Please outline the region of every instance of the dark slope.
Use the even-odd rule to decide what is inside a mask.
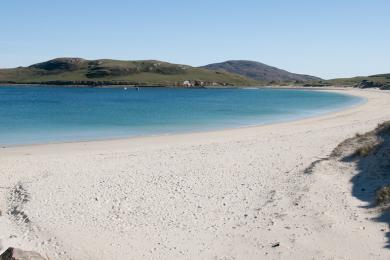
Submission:
[[[241,75],[258,81],[269,82],[275,81],[276,82],[292,82],[297,81],[301,82],[316,81],[321,80],[320,78],[312,76],[293,73],[273,67],[267,65],[259,62],[250,61],[242,60],[233,60],[225,62],[211,64],[201,67],[207,69],[219,71],[224,71]]]

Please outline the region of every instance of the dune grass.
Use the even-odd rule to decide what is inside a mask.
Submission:
[[[363,146],[357,148],[354,154],[356,156],[365,157],[373,153],[376,149],[376,145],[374,144],[367,144]]]
[[[381,206],[386,205],[390,203],[390,185],[385,185],[376,192],[376,199],[377,205]]]

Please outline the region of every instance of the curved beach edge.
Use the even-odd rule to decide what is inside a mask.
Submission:
[[[102,138],[89,140],[84,140],[49,142],[26,144],[0,145],[3,149],[15,147],[40,146],[63,144],[92,143],[133,141],[139,139],[146,139],[151,138],[151,139],[163,137],[172,137],[172,138],[195,134],[196,135],[222,135],[226,132],[233,132],[245,130],[251,130],[264,127],[276,125],[284,125],[293,122],[299,122],[331,115],[338,113],[347,112],[348,110],[356,108],[363,105],[368,102],[367,96],[361,90],[341,87],[310,87],[312,88],[295,86],[293,87],[262,87],[258,89],[264,88],[273,89],[291,89],[311,91],[319,91],[342,94],[361,98],[361,101],[354,104],[339,108],[334,111],[320,113],[316,115],[311,115],[294,119],[281,120],[280,122],[274,122],[263,124],[246,125],[237,127],[229,127],[222,129],[196,130],[189,132],[166,133],[151,135],[140,135],[124,137]],[[379,91],[386,92],[382,90],[371,90],[369,91]]]

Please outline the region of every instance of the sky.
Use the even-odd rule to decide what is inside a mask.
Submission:
[[[293,72],[313,75],[327,78],[345,77],[383,73],[390,73],[390,0],[328,0],[324,1],[306,0],[126,0],[33,0],[0,0],[0,67],[4,68],[28,65],[58,57],[80,57],[88,59],[108,58],[130,60],[154,59],[195,66],[228,60],[244,59],[257,61]]]

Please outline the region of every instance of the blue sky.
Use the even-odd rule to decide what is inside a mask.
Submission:
[[[108,58],[132,60],[143,59],[157,59],[177,63],[182,63],[196,66],[231,59],[246,59],[258,61],[294,72],[310,74],[327,78],[372,74],[390,72],[390,0],[328,0],[324,1],[304,0],[239,0],[112,0],[108,1],[90,0],[66,0],[61,1],[45,0],[2,0],[0,4],[0,67],[23,66],[57,57],[71,56],[90,59],[101,58]]]

